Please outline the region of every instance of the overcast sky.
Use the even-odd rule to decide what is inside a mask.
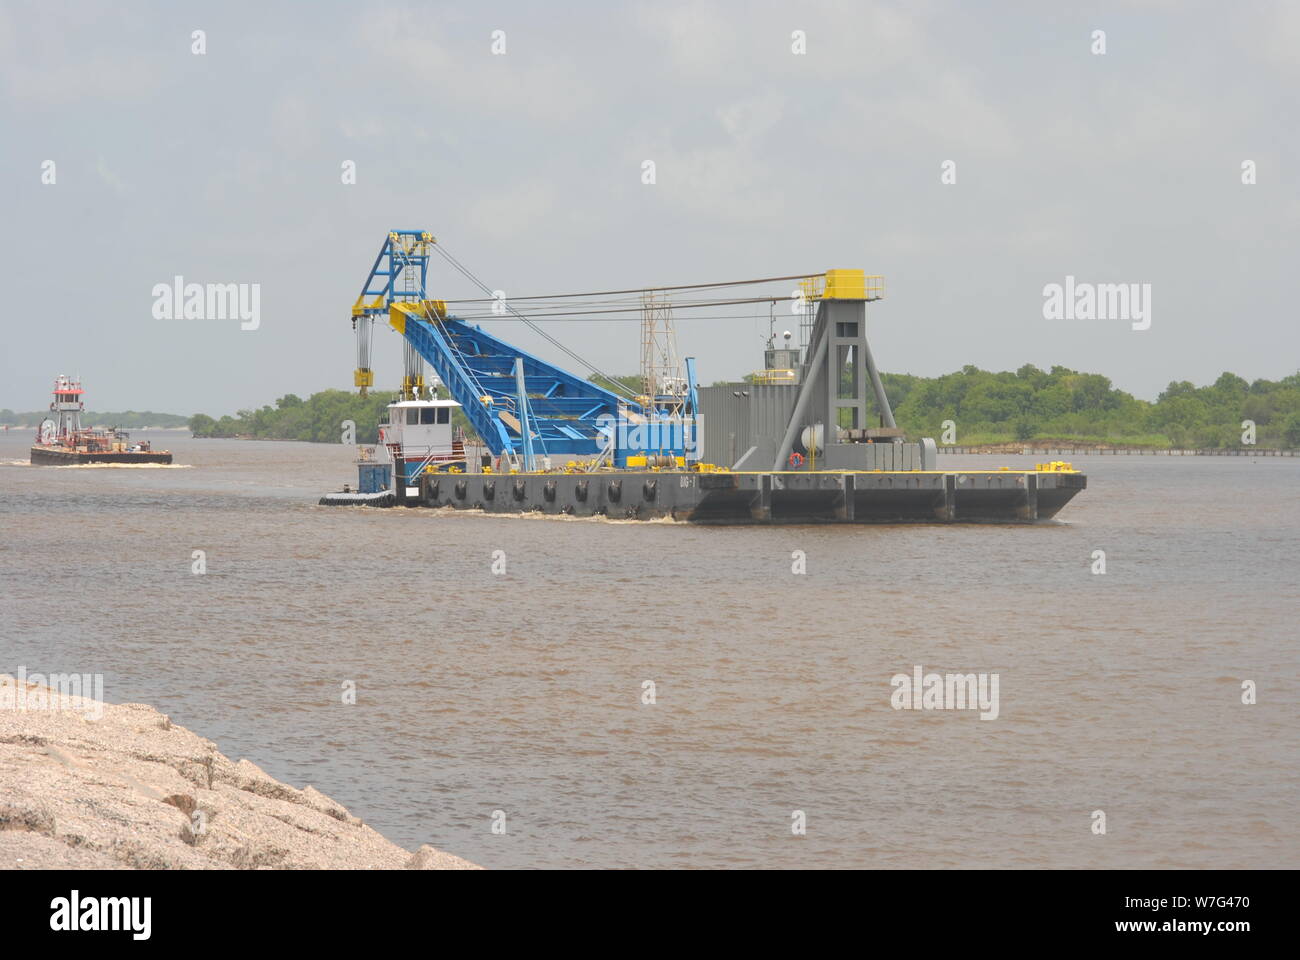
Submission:
[[[491,285],[516,296],[758,277],[853,266],[887,277],[888,296],[868,309],[873,347],[883,370],[935,376],[971,364],[994,369],[1060,364],[1105,375],[1136,395],[1152,399],[1172,379],[1210,382],[1224,370],[1272,380],[1300,369],[1295,283],[1300,261],[1300,3],[929,4],[648,2],[643,4],[233,3],[4,3],[0,4],[0,182],[4,308],[0,408],[43,408],[55,374],[82,374],[91,409],[221,413],[352,383],[351,305],[388,228],[426,228]],[[1043,287],[1070,274],[1082,282],[1151,283],[1151,328],[1135,332],[1126,320],[1044,320]],[[242,331],[238,320],[155,320],[151,289],[179,274],[191,282],[261,284],[261,327]],[[707,383],[761,367],[763,322],[678,320],[679,340]],[[638,369],[637,324],[552,323],[547,328],[610,373]],[[392,388],[401,370],[398,334],[376,331],[377,387]],[[429,292],[458,298],[475,292],[435,261]],[[497,325],[493,331],[558,360],[534,335]],[[505,31],[506,54],[492,54],[492,31]],[[645,159],[656,162],[656,184],[641,183]],[[1257,183],[1242,184],[1242,162],[1254,161]],[[806,32],[806,54],[792,53],[793,31]],[[356,184],[341,183],[345,160],[356,162]],[[193,30],[205,31],[206,54],[193,54]],[[1094,54],[1093,30],[1105,30],[1106,54]],[[55,184],[41,183],[45,160],[55,161]],[[951,159],[957,182],[940,182]]]

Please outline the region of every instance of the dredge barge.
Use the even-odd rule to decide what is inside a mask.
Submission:
[[[116,428],[104,430],[86,429],[81,426],[80,417],[84,410],[83,391],[80,381],[60,374],[54,385],[54,398],[49,409],[58,419],[47,418],[41,422],[36,440],[30,451],[30,462],[34,465],[70,465],[96,463],[117,464],[170,464],[173,458],[169,450],[153,450],[149,441],[132,441],[127,433]]]
[[[1053,517],[1084,485],[1085,478],[1065,465],[1047,465],[1036,471],[877,471],[736,472],[725,470],[584,473],[576,472],[465,476],[424,475],[415,496],[391,497],[390,504],[477,509],[491,513],[537,513],[649,520],[665,518],[703,523],[865,523],[874,522],[1031,521]]]
[[[374,383],[369,364],[371,326],[381,315],[404,338],[405,370],[400,399],[389,405],[376,447],[361,450],[357,488],[324,495],[323,505],[425,506],[509,514],[527,513],[709,523],[1031,522],[1054,517],[1086,484],[1086,477],[1065,462],[1038,464],[1034,470],[939,470],[934,439],[908,440],[898,428],[866,337],[866,304],[883,297],[883,280],[858,270],[832,270],[799,280],[800,344],[769,337],[762,370],[743,381],[699,388],[693,358],[677,363],[670,300],[661,289],[642,293],[642,363],[639,392],[606,375],[583,380],[451,314],[447,301],[426,298],[425,282],[430,253],[435,250],[488,294],[495,310],[499,299],[423,231],[394,231],[389,235],[352,311],[359,352],[355,383],[364,392]],[[466,444],[457,411],[477,435],[483,447]],[[537,329],[529,318],[502,301],[501,313]],[[426,385],[423,362],[437,375]]]

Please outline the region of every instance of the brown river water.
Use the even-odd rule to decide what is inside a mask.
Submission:
[[[490,867],[1300,867],[1300,643],[1300,459],[1080,457],[1090,486],[1051,523],[1031,526],[730,527],[317,507],[318,495],[355,479],[349,449],[332,445],[191,439],[178,433],[153,434],[178,467],[28,467],[29,430],[0,433],[0,671],[103,673],[106,700],[144,702],[294,786],[313,784],[400,845],[432,844]],[[998,717],[985,721],[976,710],[893,710],[891,676],[923,671],[998,674]],[[941,467],[1025,466],[1030,459],[944,456]],[[1241,703],[1244,680],[1254,681],[1258,703]],[[194,550],[206,552],[206,574],[192,573]],[[1106,574],[1092,573],[1094,550],[1105,550]],[[356,683],[356,704],[343,703],[343,683]],[[807,573],[792,573],[794,551],[803,551]],[[644,681],[655,682],[655,703],[642,703]],[[794,811],[804,811],[806,834],[793,833]],[[1105,811],[1105,835],[1092,832],[1096,810]],[[494,552],[504,551],[505,573],[493,573]],[[505,833],[493,832],[494,811],[504,811]]]

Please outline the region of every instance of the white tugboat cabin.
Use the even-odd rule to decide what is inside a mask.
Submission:
[[[461,405],[450,399],[426,400],[401,400],[389,404],[379,423],[378,440],[373,463],[390,466],[393,486],[404,481],[410,487],[418,486],[419,478],[423,473],[465,468],[464,432],[453,424],[452,412]],[[375,486],[374,481],[367,483],[363,479],[363,486]]]

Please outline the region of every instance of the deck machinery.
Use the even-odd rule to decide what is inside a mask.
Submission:
[[[802,349],[768,347],[765,370],[741,382],[698,388],[694,361],[687,359],[685,382],[675,397],[623,396],[567,372],[450,314],[447,303],[424,295],[429,255],[437,241],[426,231],[391,232],[352,311],[358,339],[357,386],[364,390],[374,383],[369,365],[370,325],[382,315],[403,338],[406,360],[400,399],[391,405],[382,445],[393,466],[391,482],[375,481],[374,463],[362,463],[362,493],[327,494],[322,504],[421,505],[506,513],[532,512],[722,523],[779,523],[1001,520],[1026,522],[1052,517],[1087,484],[1085,476],[1063,463],[1040,464],[1033,470],[941,471],[933,439],[908,442],[896,423],[867,339],[866,304],[883,297],[883,280],[858,270],[834,270],[799,282],[809,313]],[[408,450],[400,427],[430,421],[415,407],[459,407],[491,455],[486,463],[466,459],[449,424],[436,438],[423,430],[418,447]],[[429,363],[451,399],[438,400],[424,382],[421,360]],[[502,310],[531,325],[528,318],[506,305]]]

